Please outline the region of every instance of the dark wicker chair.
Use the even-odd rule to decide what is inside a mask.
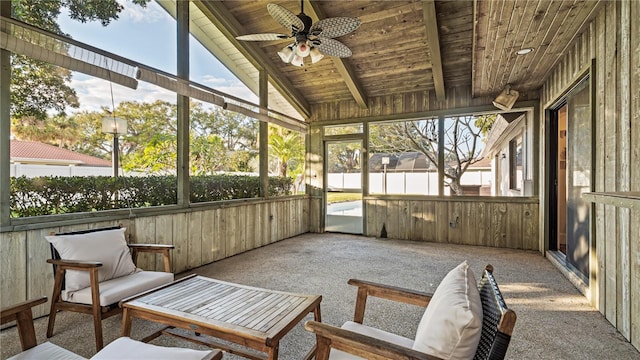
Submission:
[[[480,341],[473,360],[491,360],[504,359],[516,320],[516,313],[507,307],[493,275],[493,269],[492,265],[487,265],[478,286],[483,309],[483,320]],[[331,348],[337,349],[367,359],[439,359],[439,358],[405,347],[344,329],[313,321],[308,321],[305,325],[306,329],[316,334],[317,340],[316,360],[328,360]],[[348,284],[358,286],[358,291],[354,321],[361,324],[364,317],[367,297],[372,296],[420,306],[427,306],[431,298],[432,294],[391,286],[351,279]]]

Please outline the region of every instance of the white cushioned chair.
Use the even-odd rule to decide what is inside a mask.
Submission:
[[[505,355],[516,319],[515,313],[506,307],[492,273],[494,268],[488,264],[478,285],[466,261],[449,272],[441,282],[433,294],[358,280],[351,279],[348,283],[358,287],[354,320],[347,322],[340,328],[309,320],[305,325],[306,329],[316,334],[317,342],[316,360],[399,359],[503,359]],[[414,339],[410,339],[375,328],[363,324],[367,297],[372,296],[426,307]]]
[[[45,238],[51,243],[52,259],[46,261],[54,265],[55,279],[47,332],[47,338],[52,336],[57,312],[63,310],[92,314],[94,319],[96,350],[102,349],[103,341],[101,320],[122,312],[118,304],[123,299],[168,283],[174,280],[169,261],[169,252],[173,245],[151,244],[127,244],[124,227],[115,226],[104,228],[92,229],[67,233],[53,234]],[[137,254],[144,251],[162,254],[164,261],[164,272],[152,271],[144,271],[136,267]]]
[[[9,360],[86,360],[85,358],[59,346],[49,342],[37,345],[32,312],[32,307],[46,303],[47,297],[28,301],[0,310],[1,325],[15,320],[20,339],[22,352],[10,357]],[[118,360],[148,359],[167,360],[171,359],[190,360],[218,360],[222,358],[222,354],[219,350],[205,351],[180,348],[158,346],[141,342],[125,337],[121,337],[112,342],[92,357],[91,359],[105,360],[120,359]]]

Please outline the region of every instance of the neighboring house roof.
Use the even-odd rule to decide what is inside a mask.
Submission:
[[[52,164],[58,165],[62,164],[84,166],[108,167],[112,166],[111,162],[107,160],[92,156],[75,152],[70,150],[38,142],[29,141],[11,140],[10,147],[10,158],[11,162],[29,163]]]
[[[423,153],[419,152],[406,152],[399,155],[400,156],[384,153],[376,153],[371,156],[369,160],[369,170],[372,172],[383,172],[382,157],[389,157],[389,163],[387,166],[387,171],[392,172],[414,172],[437,171],[437,167],[431,163]],[[479,161],[469,166],[469,168],[491,168],[491,158],[484,158]]]
[[[505,137],[514,127],[518,126],[519,122],[524,118],[525,112],[515,112],[513,113],[509,113],[499,114],[496,120],[492,126],[487,137],[484,148],[480,155],[485,158],[489,158],[495,153],[500,151],[501,144],[506,140]]]
[[[472,168],[491,168],[491,160],[493,160],[489,157],[485,157],[483,158],[477,162],[470,165],[469,167]]]

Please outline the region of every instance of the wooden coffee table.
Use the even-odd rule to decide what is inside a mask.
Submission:
[[[320,305],[322,297],[318,295],[304,295],[270,290],[231,283],[200,276],[193,275],[164,286],[122,301],[123,314],[122,335],[130,337],[132,318],[140,318],[167,325],[167,327],[143,339],[149,341],[163,334],[171,335],[230,352],[251,359],[278,359],[279,340],[312,311],[314,315],[314,320],[321,321]],[[311,359],[315,354],[315,345],[304,358]],[[236,344],[224,344],[213,339],[211,337],[229,341]],[[248,352],[246,347],[265,353],[264,355]],[[193,331],[194,335],[174,329],[177,328]],[[209,335],[204,337],[199,334]]]

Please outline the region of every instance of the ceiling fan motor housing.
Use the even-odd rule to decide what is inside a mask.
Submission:
[[[301,12],[301,13],[296,16],[302,21],[304,25],[304,29],[300,29],[297,34],[298,37],[301,34],[305,36],[305,38],[308,34],[311,27],[313,23],[312,19],[307,15]]]

